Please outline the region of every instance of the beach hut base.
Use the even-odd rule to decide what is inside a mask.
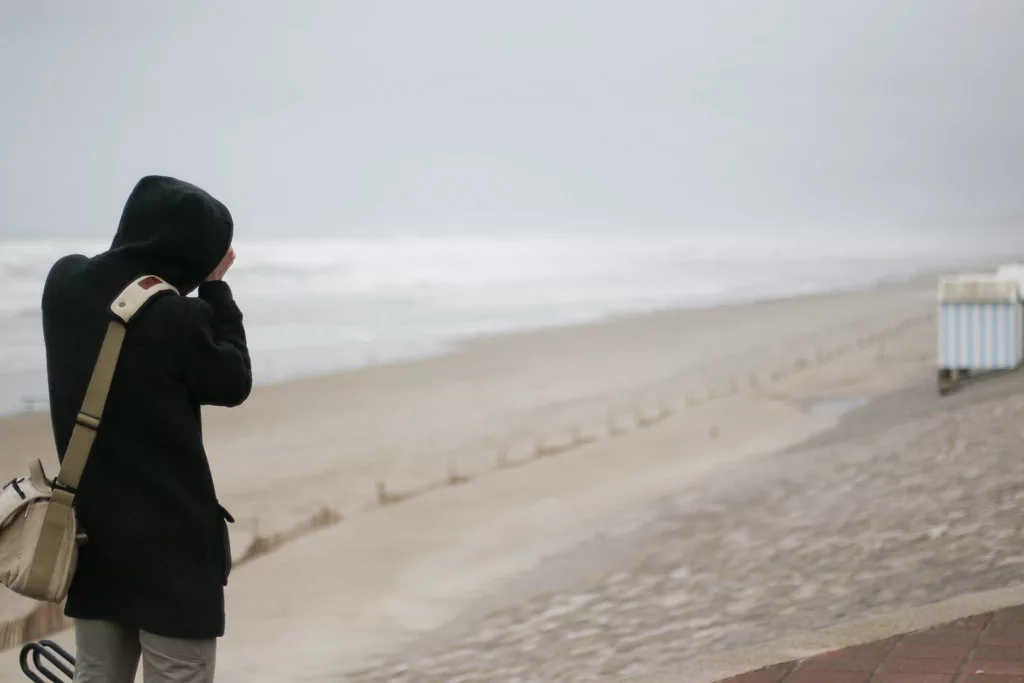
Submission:
[[[938,393],[943,396],[953,392],[959,388],[963,379],[969,374],[970,371],[953,369],[943,368],[938,370],[937,383]]]

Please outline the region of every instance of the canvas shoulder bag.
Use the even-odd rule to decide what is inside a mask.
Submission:
[[[178,293],[175,288],[156,276],[144,276],[131,283],[110,305],[113,316],[108,325],[89,384],[58,474],[53,480],[48,480],[39,459],[30,463],[28,476],[13,479],[0,489],[0,583],[18,594],[41,601],[59,603],[66,597],[75,571],[78,545],[87,540],[79,531],[73,507],[80,479],[101,421],[108,394],[129,322],[157,294],[168,291]]]

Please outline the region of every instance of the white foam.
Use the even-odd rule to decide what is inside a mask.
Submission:
[[[780,239],[775,234],[756,239],[708,235],[698,239],[662,235],[645,237],[586,236],[473,238],[464,237],[248,241],[236,243],[239,260],[228,276],[244,313],[258,383],[441,352],[464,338],[507,331],[586,322],[620,314],[812,293],[869,284],[935,265],[937,258],[910,258],[905,245],[880,250]],[[39,308],[43,282],[52,263],[66,253],[96,254],[104,248],[103,242],[0,242],[0,399],[0,413],[21,409],[23,392],[46,395]],[[19,382],[3,380],[19,372]]]

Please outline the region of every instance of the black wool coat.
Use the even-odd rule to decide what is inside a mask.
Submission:
[[[159,295],[131,321],[99,429],[76,496],[76,513],[88,540],[82,547],[66,605],[68,617],[114,621],[170,638],[216,638],[224,633],[224,589],[231,564],[226,531],[230,516],[219,504],[202,438],[201,405],[237,406],[247,398],[253,383],[242,317],[226,282],[201,283],[226,254],[232,239],[233,225],[229,210],[203,190],[170,177],[144,177],[129,196],[111,249],[97,256],[68,255],[55,263],[47,277],[42,302],[51,417],[58,458],[62,460],[109,320],[111,302],[124,287],[141,275],[156,274],[184,293]],[[184,295],[198,288],[198,297]]]

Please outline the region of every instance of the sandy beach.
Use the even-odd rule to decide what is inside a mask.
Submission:
[[[106,412],[111,448],[93,454],[86,482],[116,481],[118,492],[93,491],[123,526],[110,535],[90,516],[94,548],[124,558],[123,582],[81,566],[82,603],[111,604],[164,635],[220,633],[220,611],[201,617],[225,565],[217,535],[166,521],[174,509],[195,518],[219,503],[232,519],[224,637],[188,658],[226,683],[731,683],[822,683],[806,659],[960,619],[995,610],[945,677],[1024,679],[1024,374],[1017,359],[1024,351],[1024,162],[1024,0],[786,2],[315,2],[93,3],[0,2],[4,151],[0,179],[0,483],[24,476],[38,457],[51,479],[58,471],[48,400],[85,377],[84,341],[71,331],[129,277],[155,276],[202,303],[139,311],[153,338],[125,338],[134,358]],[[25,644],[49,638],[75,651],[73,626],[60,604],[39,604],[0,587],[0,683],[26,680],[17,661]],[[932,674],[930,661],[902,671],[902,644],[895,641],[842,674]],[[1021,619],[1014,652],[982,658],[1007,606]],[[188,396],[233,403],[253,380],[243,406],[201,408],[201,435],[216,490],[211,492]],[[240,366],[238,317],[223,286],[243,314],[248,367]],[[760,669],[800,661],[773,680]],[[132,492],[124,471],[149,488]]]
[[[228,630],[217,659],[222,680],[336,680],[343,673],[386,661],[400,670],[406,660],[427,680],[451,680],[452,671],[429,674],[414,657],[452,639],[457,652],[459,631],[490,614],[513,614],[537,595],[554,595],[611,564],[664,516],[666,496],[705,489],[705,482],[723,481],[796,444],[838,428],[846,411],[915,386],[914,406],[934,398],[934,278],[926,277],[859,291],[701,310],[679,311],[478,340],[447,356],[258,388],[243,408],[206,412],[207,443],[220,497],[238,519],[232,534],[238,566],[228,587]],[[36,454],[55,467],[44,414],[0,420],[4,477],[14,476]],[[0,681],[15,676],[14,652],[7,651],[0,662]],[[882,413],[872,429],[881,432],[899,425],[900,416]],[[389,680],[394,674],[377,668],[354,680]],[[3,608],[13,619],[30,606],[8,599]]]
[[[893,393],[846,417],[838,428],[823,432],[798,446],[768,456],[729,463],[649,507],[645,522],[617,537],[599,538],[550,559],[500,592],[466,610],[460,618],[345,680],[356,682],[531,681],[706,681],[701,660],[725,661],[753,646],[807,636],[864,619],[887,617],[898,624],[901,615],[918,608],[1020,586],[1024,580],[1019,504],[1024,495],[1024,467],[1019,456],[1024,416],[1024,384],[1019,376],[1010,375],[975,385],[950,401],[937,399],[925,384]]]

